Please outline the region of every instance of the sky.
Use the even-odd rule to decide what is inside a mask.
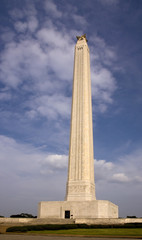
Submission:
[[[0,0],[0,7],[0,214],[8,217],[13,214],[29,213],[37,216],[38,201],[57,201],[64,200],[66,187],[68,159],[72,90],[74,50],[76,42],[76,36],[86,33],[90,50],[91,68],[92,96],[94,147],[94,157],[96,196],[98,200],[108,200],[119,205],[119,217],[133,216],[142,217],[142,69],[141,65],[142,59],[142,0],[67,0]]]

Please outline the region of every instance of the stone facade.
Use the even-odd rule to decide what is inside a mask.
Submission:
[[[101,200],[94,200],[92,201],[52,201],[44,202],[44,201],[39,203],[39,208],[38,217],[41,218],[59,218],[63,219],[66,218],[66,212],[70,212],[68,218],[76,219],[81,218],[87,218],[91,219],[96,218],[118,218],[118,207],[114,204],[109,201]]]

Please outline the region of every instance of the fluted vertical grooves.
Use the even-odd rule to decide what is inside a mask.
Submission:
[[[69,158],[68,177],[66,193],[66,200],[69,201],[91,200],[95,200],[95,198],[94,168],[93,151],[93,140],[92,117],[92,108],[91,91],[90,68],[90,58],[89,49],[87,43],[86,38],[82,38],[81,40],[79,39],[75,47],[74,64],[73,88],[72,101],[71,127],[70,132],[70,141]]]

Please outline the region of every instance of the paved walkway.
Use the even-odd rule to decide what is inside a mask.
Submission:
[[[6,234],[1,234],[0,236],[0,240],[94,240],[92,239],[99,240],[117,240],[115,239],[120,240],[122,240],[122,238],[105,238],[89,237],[84,237],[72,236],[74,237],[66,236],[54,236],[32,235],[24,235],[24,234],[22,235],[18,234],[20,235]],[[135,240],[137,239],[131,238],[125,238],[125,240]]]

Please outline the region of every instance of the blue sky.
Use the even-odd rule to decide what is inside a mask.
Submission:
[[[95,179],[97,199],[112,201],[119,206],[120,217],[131,215],[142,217],[141,203],[142,199],[142,91],[142,45],[141,41],[142,37],[142,0],[136,0],[77,0],[60,0],[56,1],[42,0],[1,0],[0,7],[0,215],[9,216],[17,213],[26,212],[37,215],[37,203],[42,200],[64,200],[67,174],[72,88],[74,49],[76,42],[76,35],[87,34],[89,49],[90,47],[93,115]]]

